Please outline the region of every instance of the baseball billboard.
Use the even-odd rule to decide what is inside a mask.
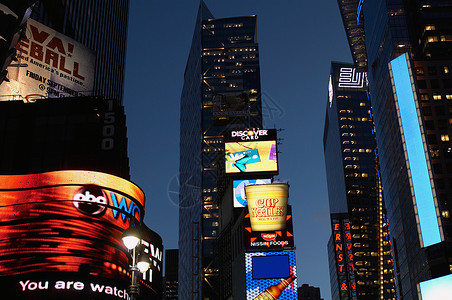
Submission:
[[[8,76],[9,82],[5,82],[0,85],[0,101],[19,100],[26,102],[32,102],[40,98],[53,98],[83,96],[89,96],[93,94],[95,65],[95,52],[70,38],[30,18],[27,22],[26,38],[21,39],[16,46],[18,61],[8,67]]]

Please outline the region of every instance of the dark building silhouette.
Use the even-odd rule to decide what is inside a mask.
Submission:
[[[320,289],[321,288],[317,287],[310,286],[307,284],[301,284],[303,285],[298,288],[298,300],[323,300],[323,298],[321,298]]]
[[[196,22],[193,39],[184,75],[184,84],[181,98],[180,137],[180,175],[179,246],[179,299],[218,299],[219,287],[219,267],[217,241],[219,233],[219,193],[226,181],[220,174],[224,174],[224,151],[223,134],[234,129],[258,128],[262,126],[258,45],[256,41],[256,16],[215,19],[201,0]]]
[[[391,243],[389,239],[388,221],[386,215],[378,170],[378,160],[371,107],[367,87],[367,76],[365,72],[359,72],[354,64],[332,62],[324,134],[324,149],[332,230],[332,234],[328,246],[332,299],[376,299],[382,297],[386,299],[396,299]]]
[[[401,299],[418,299],[418,282],[451,274],[452,268],[452,250],[451,243],[452,225],[450,216],[452,189],[452,160],[450,138],[451,133],[452,91],[451,79],[452,29],[449,24],[452,17],[452,5],[444,1],[364,1],[360,17],[363,21],[368,62],[369,86],[374,116],[382,179],[393,241],[398,284]]]
[[[172,300],[178,300],[178,267],[179,253],[178,249],[167,249],[165,252],[165,274],[164,291],[164,295],[163,299]]]

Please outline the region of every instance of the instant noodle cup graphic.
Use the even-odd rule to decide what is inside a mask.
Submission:
[[[286,222],[289,184],[279,184],[265,184],[245,186],[245,190],[250,217],[252,231],[269,231],[284,230],[286,226]]]

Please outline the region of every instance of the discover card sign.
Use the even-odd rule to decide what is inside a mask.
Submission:
[[[34,20],[30,19],[27,22],[26,38],[20,40],[16,47],[18,61],[8,67],[8,81],[0,85],[0,100],[6,101],[13,100],[22,100],[26,102],[33,102],[39,98],[52,98],[86,96],[92,95],[94,80],[95,56],[94,52],[76,41]]]

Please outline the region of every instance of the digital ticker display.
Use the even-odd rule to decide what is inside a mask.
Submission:
[[[295,251],[273,251],[269,252],[249,252],[245,253],[246,283],[246,300],[253,300],[266,289],[271,286],[276,285],[291,275],[297,276],[296,267]],[[297,287],[297,279],[294,279],[284,290],[278,300],[298,300]],[[277,266],[272,263],[267,265],[266,262],[271,262],[271,261],[282,264]],[[253,271],[255,267],[257,271]]]
[[[128,299],[126,288],[130,278],[128,273],[129,261],[127,250],[123,245],[121,237],[124,230],[129,227],[130,217],[140,221],[144,212],[144,194],[140,188],[127,180],[105,173],[86,171],[57,171],[37,174],[0,176],[0,264],[0,287],[5,295],[13,295],[15,299],[68,299],[89,295],[90,299]],[[157,269],[153,272],[159,271],[161,263],[161,240],[147,233],[145,245]],[[147,284],[152,284],[149,271],[146,278]]]
[[[259,173],[263,172],[274,173],[278,173],[277,151],[276,130],[246,130],[242,131],[231,131],[225,138],[225,174],[246,173]]]

